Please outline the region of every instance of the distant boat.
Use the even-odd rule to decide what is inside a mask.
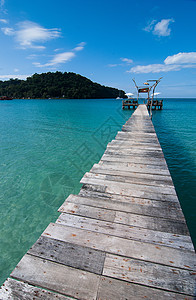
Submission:
[[[13,100],[13,98],[12,97],[4,96],[0,96],[0,100],[2,101],[3,100]]]
[[[122,100],[124,98],[119,97],[116,98],[117,100],[121,99]]]

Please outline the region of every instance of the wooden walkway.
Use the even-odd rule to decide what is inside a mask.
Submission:
[[[0,289],[0,299],[97,299],[101,300],[150,299],[194,299],[195,287],[196,264],[194,248],[187,227],[163,153],[145,105],[140,105],[115,138],[108,146],[99,164],[95,164],[89,172],[85,174],[81,181],[83,185],[78,195],[70,195],[59,210],[61,214],[56,222],[49,225],[38,240],[24,256]]]

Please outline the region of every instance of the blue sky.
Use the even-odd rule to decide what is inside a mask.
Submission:
[[[87,77],[93,81],[106,85],[119,88],[129,92],[134,92],[133,77],[139,85],[148,79],[155,79],[164,76],[157,90],[164,97],[196,97],[196,1],[192,0],[137,1],[127,0],[116,1],[106,0],[92,1],[88,0],[58,0],[54,1],[48,0],[36,0],[32,1],[22,0],[0,0],[0,80],[6,80],[10,78],[25,78],[35,73],[41,73],[51,71],[74,72]]]

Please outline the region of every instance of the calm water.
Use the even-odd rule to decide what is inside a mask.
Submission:
[[[55,221],[58,216],[57,210],[70,193],[78,193],[81,186],[78,182],[85,172],[89,170],[94,163],[99,161],[108,142],[115,137],[117,132],[131,115],[131,111],[121,111],[121,101],[117,100],[14,100],[0,102],[0,126],[1,130],[0,141],[0,246],[0,284],[6,279],[19,260],[36,240],[49,223]],[[196,99],[166,99],[164,103],[164,109],[153,114],[153,122],[165,155],[194,243],[196,243],[196,227],[194,223],[196,215],[196,187],[195,183],[196,175],[196,131],[195,127]]]

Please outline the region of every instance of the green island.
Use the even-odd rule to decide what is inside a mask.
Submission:
[[[0,81],[0,95],[4,95],[18,99],[35,99],[39,98],[41,99],[54,98],[77,99],[90,99],[111,98],[115,98],[119,96],[126,97],[124,91],[115,88],[104,86],[100,84],[93,82],[89,79],[85,77],[75,73],[71,72],[65,72],[63,73],[58,71],[56,72],[50,72],[39,74],[36,73],[30,77],[25,80],[14,79],[10,79],[6,81]]]

